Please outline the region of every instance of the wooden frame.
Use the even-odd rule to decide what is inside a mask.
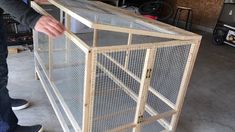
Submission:
[[[35,57],[35,66],[36,73],[40,79],[45,91],[60,122],[64,131],[70,131],[68,126],[71,125],[75,131],[80,131],[85,132],[96,131],[95,121],[103,121],[116,116],[135,112],[133,120],[130,122],[105,130],[106,131],[116,132],[130,129],[134,132],[142,131],[143,126],[147,126],[153,123],[157,123],[163,127],[162,131],[176,131],[177,125],[189,82],[200,44],[201,36],[156,21],[146,19],[140,16],[132,14],[126,11],[98,2],[82,2],[96,9],[98,13],[101,9],[105,12],[111,12],[111,14],[105,14],[105,16],[115,16],[125,20],[132,21],[129,27],[125,27],[105,24],[99,22],[99,15],[94,15],[94,20],[91,20],[80,14],[79,11],[84,11],[85,9],[78,10],[76,3],[72,6],[69,5],[70,0],[49,0],[49,4],[53,5],[60,9],[60,13],[65,12],[65,25],[67,29],[64,33],[65,39],[64,43],[66,44],[64,49],[53,49],[53,39],[49,37],[48,45],[48,49],[40,49],[38,46],[39,43],[38,32],[34,31]],[[188,51],[183,73],[181,80],[179,89],[176,93],[176,103],[170,99],[155,87],[151,86],[151,82],[154,78],[153,75],[158,58],[159,51],[166,48],[182,47],[186,47],[190,47]],[[65,67],[75,67],[80,65],[84,66],[84,70],[83,91],[82,96],[83,100],[82,105],[82,126],[80,124],[62,95],[58,89],[55,81],[52,75],[54,69],[59,69]],[[95,102],[97,101],[97,86],[99,82],[98,78],[104,76],[110,78],[115,85],[137,105],[130,108],[100,116],[95,116],[96,110]],[[128,34],[128,39],[126,44],[112,45],[112,43],[101,46],[99,44],[99,30],[124,33]],[[75,18],[76,20],[93,29],[93,39],[91,45],[87,44],[82,38],[71,32],[71,17]],[[138,93],[132,89],[105,64],[99,61],[99,56],[100,57],[124,72],[123,77],[127,76],[139,84]],[[136,74],[130,68],[133,51],[144,51],[145,56],[136,57],[139,58],[143,57],[143,65],[141,68],[141,78]],[[170,39],[169,41],[150,43],[133,43],[133,35],[142,35]],[[163,112],[159,110],[149,102],[149,94],[166,105],[171,110],[169,110]],[[70,46],[76,47],[84,56],[84,62],[71,62],[70,54],[77,51]],[[64,64],[59,64],[52,58],[55,57],[54,52],[63,52],[65,61]],[[50,15],[37,4],[31,1],[31,5],[35,10],[44,15]],[[132,25],[136,23],[155,30],[145,30],[137,29]],[[117,53],[119,52],[125,52],[125,54],[119,53],[119,57],[125,58],[123,62],[112,56],[112,53]],[[39,53],[48,53],[48,63],[43,62],[43,59]],[[72,80],[76,77],[62,79],[65,80]],[[114,93],[116,89],[110,89],[110,92]],[[102,95],[107,95],[110,93],[98,93]],[[62,113],[58,106],[58,104],[62,107]],[[70,122],[64,121],[67,117]],[[101,73],[97,73],[100,69]],[[167,120],[170,116],[171,120]]]

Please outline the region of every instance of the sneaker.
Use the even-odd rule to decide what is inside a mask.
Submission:
[[[29,106],[29,102],[25,100],[21,99],[13,99],[11,98],[12,111],[13,110],[21,110],[27,108]]]
[[[23,126],[17,125],[14,131],[12,132],[43,132],[43,128],[42,125],[27,126]]]

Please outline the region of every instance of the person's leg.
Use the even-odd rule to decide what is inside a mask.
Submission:
[[[11,131],[17,126],[18,120],[13,111],[12,111],[10,99],[8,91],[6,87],[8,82],[8,70],[6,58],[7,58],[7,46],[5,40],[5,36],[3,26],[2,16],[0,16],[0,131],[3,132],[7,131],[5,132]]]
[[[8,79],[8,75],[7,58],[8,51],[7,50],[7,46],[5,38],[5,33],[3,27],[3,23],[1,13],[0,14],[0,132],[42,132],[43,130],[43,129],[42,125],[26,126],[22,126],[17,124],[18,122],[18,120],[12,109],[12,101],[16,101],[19,103],[20,100],[18,99],[13,99],[9,97],[9,94],[7,88]]]

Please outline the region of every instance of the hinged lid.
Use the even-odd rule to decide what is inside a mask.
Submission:
[[[160,37],[165,38],[170,38],[174,39],[187,40],[194,39],[195,37],[199,37],[199,35],[180,29],[173,26],[169,25],[153,20],[148,19],[134,14],[122,9],[105,4],[101,2],[94,1],[72,0],[49,0],[50,2],[82,23],[91,28],[111,31],[129,33],[152,36]]]

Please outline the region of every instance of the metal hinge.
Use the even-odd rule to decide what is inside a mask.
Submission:
[[[137,121],[138,124],[143,122],[143,115],[142,115],[138,117],[138,123]]]
[[[149,78],[151,78],[152,69],[147,69],[146,75],[146,79]]]

